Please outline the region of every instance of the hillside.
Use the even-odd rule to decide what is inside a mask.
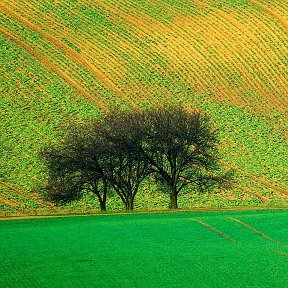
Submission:
[[[40,0],[4,0],[0,3],[1,15],[0,37],[1,41],[1,96],[0,215],[55,213],[71,210],[84,212],[97,209],[97,204],[90,195],[80,203],[75,203],[59,210],[41,199],[41,190],[45,182],[42,165],[38,158],[38,151],[43,145],[60,138],[63,131],[59,128],[73,122],[88,119],[115,107],[127,108],[136,107],[147,108],[167,103],[180,104],[189,109],[201,109],[212,115],[221,137],[220,146],[224,165],[235,170],[237,181],[233,190],[210,195],[184,194],[179,200],[183,208],[204,207],[267,206],[271,207],[288,206],[287,176],[288,172],[287,130],[288,84],[288,0],[143,0],[109,0],[105,1],[95,0]],[[162,209],[166,207],[166,196],[157,193],[157,188],[147,184],[140,193],[146,193],[149,189],[152,194],[137,202],[136,209]],[[117,210],[122,205],[110,198],[108,206]]]

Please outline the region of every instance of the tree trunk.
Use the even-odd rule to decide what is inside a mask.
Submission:
[[[132,199],[127,199],[129,200],[125,203],[126,211],[133,211],[133,201],[130,200]]]
[[[169,208],[172,209],[178,209],[177,197],[177,193],[172,193],[170,196],[170,203]]]
[[[107,189],[105,186],[104,190],[103,197],[101,197],[100,192],[96,189],[95,188],[94,192],[96,195],[98,199],[101,212],[102,211],[106,211],[106,203],[107,193]]]
[[[104,201],[100,200],[99,202],[100,206],[100,210],[102,211],[106,211],[106,201]]]

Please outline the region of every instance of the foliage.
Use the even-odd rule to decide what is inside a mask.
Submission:
[[[71,129],[63,143],[58,147],[54,146],[45,148],[41,154],[45,161],[49,175],[49,180],[47,188],[47,199],[51,199],[57,202],[70,201],[78,198],[82,190],[91,191],[98,197],[102,211],[106,209],[106,202],[108,183],[120,197],[127,210],[133,210],[134,200],[141,184],[150,174],[154,174],[156,181],[167,189],[170,196],[170,208],[177,209],[177,197],[184,187],[192,184],[202,191],[206,191],[215,184],[220,186],[229,181],[227,175],[215,175],[220,166],[216,158],[218,154],[216,145],[217,141],[216,133],[210,126],[208,117],[202,113],[194,111],[188,112],[182,108],[169,106],[161,109],[152,109],[145,111],[121,111],[111,112],[104,117],[82,126]],[[100,193],[100,184],[104,190]]]
[[[143,150],[144,157],[146,157],[152,166],[152,168],[156,174],[155,177],[156,181],[167,189],[170,196],[170,208],[174,209],[178,208],[177,201],[177,197],[181,190],[188,185],[193,185],[201,191],[207,191],[214,184],[221,186],[220,183],[228,182],[228,177],[220,174],[217,177],[216,173],[220,170],[220,166],[217,160],[218,155],[217,146],[218,138],[215,130],[212,129],[209,117],[203,113],[196,111],[186,111],[181,107],[175,107],[169,106],[156,109],[152,109],[147,112],[145,126],[147,133],[146,139],[147,143]]]

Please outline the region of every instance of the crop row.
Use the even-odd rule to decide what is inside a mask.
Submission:
[[[122,31],[119,31],[119,26],[107,20],[104,33],[102,27],[96,23],[97,30],[93,22],[94,18],[87,16],[88,12],[97,9],[102,6],[93,6],[90,8],[85,1],[81,1],[79,5],[88,9],[83,10],[71,9],[67,1],[62,4],[61,9],[71,12],[71,16],[76,15],[80,17],[72,17],[69,23],[66,17],[56,28],[51,27],[52,31],[60,39],[64,38],[78,47],[89,63],[96,63],[95,66],[100,65],[104,65],[102,69],[110,73],[116,86],[124,87],[121,92],[127,97],[131,93],[137,94],[137,86],[135,90],[134,88],[137,78],[141,79],[142,84],[148,80],[147,86],[150,83],[151,93],[159,90],[164,90],[163,93],[167,92],[165,85],[165,79],[170,78],[168,73],[161,74],[166,68],[171,69],[171,65],[180,75],[181,81],[192,81],[186,78],[194,78],[194,85],[196,83],[201,91],[215,93],[223,98],[232,95],[235,99],[235,103],[244,105],[251,104],[251,99],[244,95],[249,91],[257,91],[261,95],[274,94],[270,97],[273,105],[269,102],[265,104],[267,97],[260,97],[264,101],[259,101],[259,105],[263,105],[262,110],[265,111],[267,107],[276,106],[278,110],[283,108],[282,92],[285,85],[285,79],[283,73],[275,74],[275,71],[283,71],[283,67],[274,66],[278,59],[279,63],[283,63],[283,57],[279,59],[281,55],[277,55],[272,59],[266,56],[278,51],[285,56],[285,43],[275,42],[275,39],[265,40],[265,32],[272,28],[267,29],[262,33],[255,34],[255,28],[245,26],[245,30],[248,34],[243,33],[243,25],[239,20],[220,12],[219,9],[210,13],[202,22],[196,19],[197,23],[198,31],[203,31],[207,30],[207,22],[214,23],[214,25],[209,25],[209,34],[204,33],[204,38],[197,41],[193,41],[195,38],[194,27],[189,27],[190,24],[177,21],[171,22],[170,26],[159,23],[140,12],[137,17],[131,17],[123,12],[129,3],[118,2],[119,11],[106,3],[104,11],[111,18],[116,18],[115,14],[123,20]],[[168,61],[163,61],[167,67],[159,65],[159,70],[152,67],[157,63],[152,63],[162,56],[159,50],[166,42],[166,46],[164,51],[168,58]],[[73,19],[87,23],[86,28],[80,27],[77,33],[71,29],[73,23]],[[249,13],[253,12],[253,16],[257,16],[255,19],[261,18],[257,27],[263,25],[263,15],[257,15],[258,10],[250,8]],[[249,44],[255,42],[253,45],[244,51],[237,49],[237,43]],[[24,9],[34,9],[34,13],[28,13],[28,15],[32,15],[36,14],[37,8],[37,3],[29,3]],[[61,11],[55,10],[59,13],[52,16],[45,15],[45,19],[51,17],[51,23],[55,15],[60,23],[61,19]],[[135,44],[135,40],[146,46],[145,39],[148,39],[148,49],[143,49]],[[204,47],[209,43],[209,47],[213,42],[218,44],[214,47],[214,52]],[[30,19],[38,25],[41,25],[41,21],[43,17]],[[130,76],[124,78],[129,79],[127,85],[117,85],[117,83],[125,84],[121,78],[123,79],[123,75]],[[68,33],[62,32],[70,25],[70,34],[74,39],[69,38]],[[257,75],[253,73],[253,62],[260,72]],[[159,40],[161,32],[168,31],[169,37],[165,38],[165,32]],[[230,51],[229,61],[222,55]],[[282,40],[284,32],[278,36],[278,30],[275,37]],[[279,49],[273,49],[268,45],[277,44]],[[149,56],[153,52],[157,53],[154,59]],[[243,22],[249,22],[249,18],[243,18]],[[271,22],[267,22],[266,27],[271,27]],[[233,73],[236,66],[239,72]],[[194,26],[192,17],[188,18]],[[236,76],[233,81],[230,75]],[[103,31],[102,35],[99,34],[98,30]],[[211,35],[214,37],[210,44]],[[235,35],[239,35],[234,42]],[[187,60],[184,67],[183,64],[184,60]],[[96,62],[99,57],[101,62]],[[146,67],[141,63],[146,62]],[[137,14],[135,10],[132,15]],[[101,39],[105,40],[103,45]],[[246,60],[251,59],[252,63]],[[49,31],[49,26],[45,28]],[[138,76],[133,78],[133,74]],[[267,66],[273,64],[270,68]],[[207,74],[208,70],[212,71]],[[179,42],[179,46],[175,41]],[[265,51],[264,55],[261,51]],[[117,65],[114,63],[122,63]],[[268,75],[266,71],[270,71]]]
[[[287,92],[287,80],[284,72],[287,62],[285,41],[287,37],[281,26],[269,15],[263,17],[262,11],[251,5],[228,6],[231,15],[223,11],[228,8],[210,5],[213,1],[203,1],[203,6],[196,4],[189,10],[186,0],[175,2],[177,9],[166,1],[153,2],[149,8],[147,2],[129,1],[79,1],[72,4],[68,1],[61,1],[61,7],[48,1],[5,1],[9,11],[1,20],[6,36],[1,34],[3,60],[3,81],[1,107],[3,114],[1,142],[4,152],[0,159],[5,165],[2,171],[4,181],[21,186],[28,196],[31,191],[36,191],[45,179],[37,156],[40,148],[46,143],[61,137],[59,127],[64,124],[97,115],[99,110],[94,105],[79,97],[81,93],[62,77],[64,73],[78,85],[83,91],[96,99],[102,109],[116,105],[124,108],[134,106],[149,107],[163,103],[181,103],[188,108],[198,107],[210,112],[221,135],[221,148],[224,160],[244,172],[237,175],[238,185],[230,194],[208,195],[193,195],[193,205],[225,206],[228,202],[240,206],[247,200],[250,204],[261,203],[267,198],[267,205],[287,199],[276,189],[262,183],[270,182],[284,190],[288,188],[284,176],[288,171],[283,155],[287,154],[283,132],[288,120],[284,117],[286,98],[282,95]],[[89,209],[95,206],[95,200],[89,198],[78,204],[68,205],[65,209],[78,208],[83,211],[87,202]],[[159,196],[152,205],[150,200],[136,204],[137,207],[160,207],[165,200]],[[261,181],[241,176],[248,172]],[[115,200],[111,198],[111,208],[118,209]],[[189,207],[188,199],[183,202],[183,207]],[[214,100],[222,100],[223,105]],[[40,62],[36,61],[38,53]]]

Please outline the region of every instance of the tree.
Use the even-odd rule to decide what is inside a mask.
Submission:
[[[229,182],[229,175],[222,172],[217,160],[218,154],[218,139],[216,131],[212,128],[208,116],[198,111],[187,111],[180,107],[165,107],[141,111],[113,111],[102,117],[71,130],[61,145],[52,146],[44,149],[41,154],[47,166],[49,177],[46,193],[47,198],[59,203],[72,201],[79,198],[85,192],[91,191],[97,196],[102,210],[106,210],[106,199],[109,188],[113,189],[120,197],[127,211],[133,210],[135,197],[143,180],[152,175],[158,184],[166,189],[170,197],[170,208],[178,209],[177,199],[180,192],[189,185],[201,191],[206,191],[215,185],[222,186]]]
[[[180,107],[166,107],[154,109],[144,112],[146,134],[145,139],[146,144],[142,150],[143,157],[149,162],[154,172],[157,183],[165,187],[170,196],[170,208],[174,209],[178,209],[177,197],[181,190],[188,185],[192,185],[197,189],[204,190],[216,185],[220,186],[227,182],[229,178],[228,174],[219,174],[220,166],[217,161],[218,149],[217,150],[218,139],[216,131],[212,129],[208,116],[198,111],[189,112]]]
[[[109,159],[107,159],[104,146],[100,141],[96,142],[88,125],[79,127],[73,127],[61,145],[48,146],[43,149],[40,154],[46,165],[48,172],[48,183],[46,187],[44,195],[46,199],[60,204],[77,200],[82,196],[83,192],[91,192],[95,194],[99,202],[101,211],[106,211],[106,202],[108,190],[108,182],[105,176],[104,171],[105,167],[109,164]],[[90,149],[93,142],[93,150]]]
[[[93,129],[97,132],[97,136],[101,138],[106,145],[107,153],[109,154],[110,166],[106,169],[104,173],[110,184],[121,199],[124,204],[127,211],[132,211],[133,209],[135,197],[143,180],[152,172],[148,161],[141,152],[141,148],[144,144],[144,134],[143,115],[141,112],[133,111],[115,111],[106,115],[101,122],[96,122]]]
[[[41,154],[45,161],[48,169],[49,179],[46,189],[46,198],[59,203],[67,202],[79,199],[82,192],[92,191],[97,197],[99,201],[101,210],[106,210],[106,200],[109,187],[113,188],[115,192],[119,195],[127,211],[133,210],[134,201],[140,185],[145,178],[151,173],[147,160],[143,158],[138,149],[143,141],[143,126],[138,124],[142,114],[138,114],[133,112],[116,112],[108,114],[101,118],[90,122],[83,126],[71,129],[62,145],[55,146],[44,148]]]

